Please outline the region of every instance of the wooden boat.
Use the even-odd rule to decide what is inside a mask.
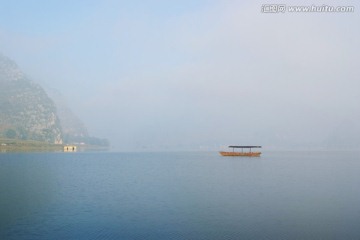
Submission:
[[[261,154],[261,152],[252,152],[251,149],[254,148],[261,148],[261,146],[230,146],[228,147],[233,149],[233,151],[225,152],[227,151],[220,151],[219,153],[223,156],[242,156],[255,157],[259,157]],[[241,148],[242,151],[240,152],[235,152],[235,148]],[[250,149],[249,150],[249,152],[244,152],[244,148]]]

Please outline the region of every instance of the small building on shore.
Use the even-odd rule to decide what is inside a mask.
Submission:
[[[64,145],[63,151],[66,152],[76,152],[77,150],[77,146],[75,145],[66,145],[65,147]]]

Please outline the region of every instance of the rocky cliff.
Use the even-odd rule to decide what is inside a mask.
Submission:
[[[29,79],[19,68],[15,63],[5,56],[0,55],[0,137],[28,140],[36,140],[50,143],[61,144],[63,141],[62,131],[59,119],[57,115],[55,104],[48,96],[42,87]]]

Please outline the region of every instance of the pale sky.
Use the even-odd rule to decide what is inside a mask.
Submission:
[[[33,1],[29,0],[9,1],[0,0],[0,52],[15,61],[33,80],[59,90],[68,100],[73,111],[83,120],[91,135],[110,139],[113,150],[129,151],[136,150],[200,150],[215,149],[232,144],[245,145],[261,145],[269,149],[289,149],[343,147],[360,148],[360,4],[356,1],[285,1],[280,2],[266,1],[98,1]],[[355,11],[351,13],[261,13],[261,6],[267,3],[308,6],[314,5],[345,6],[355,6]]]

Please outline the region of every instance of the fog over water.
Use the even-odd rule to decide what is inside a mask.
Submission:
[[[169,1],[1,1],[0,16],[0,52],[12,59],[34,80],[52,88],[58,89],[68,100],[72,109],[85,123],[91,135],[108,138],[114,150],[181,150],[185,149],[198,150],[215,149],[232,144],[251,144],[262,145],[270,149],[301,149],[318,148],[360,149],[360,70],[359,66],[360,50],[360,4],[355,1],[326,1],[328,6],[355,6],[353,13],[261,13],[261,7],[268,2],[240,1]],[[323,5],[315,1],[286,1],[286,5]]]

